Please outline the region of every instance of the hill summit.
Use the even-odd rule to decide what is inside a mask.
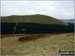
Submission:
[[[17,23],[21,22],[26,23],[33,23],[46,24],[57,24],[64,25],[68,25],[68,24],[62,21],[57,19],[50,16],[44,15],[37,14],[33,15],[13,15],[9,16],[1,17],[1,23]]]

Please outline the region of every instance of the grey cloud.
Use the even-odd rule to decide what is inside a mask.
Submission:
[[[66,19],[70,19],[74,18],[74,1],[2,1],[1,4],[1,16],[6,16],[16,14],[22,15],[31,14],[42,14],[52,16],[60,19],[65,18]]]

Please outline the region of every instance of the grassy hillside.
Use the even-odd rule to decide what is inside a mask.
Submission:
[[[22,16],[18,15],[7,16],[5,17],[1,17],[1,22],[4,23],[15,23],[19,22],[30,23],[34,23],[47,24],[55,24],[68,25],[68,24],[62,21],[57,19],[50,16],[44,15],[36,14],[34,15],[26,15]]]
[[[35,36],[39,38],[37,39],[36,39],[29,41],[21,42],[17,40],[21,37],[31,36],[31,37],[34,35],[30,34],[25,34],[11,35],[2,35],[3,38],[1,40],[1,50],[2,54],[1,52],[2,55],[7,55],[12,56],[10,55],[20,56],[18,55],[23,56],[21,55],[28,56],[59,56],[58,52],[59,54],[59,50],[64,51],[73,51],[74,49],[74,33],[67,33],[63,34],[48,34],[46,37],[46,34],[42,35],[42,34],[39,35],[35,34],[34,38]],[[40,35],[40,39],[39,37]]]

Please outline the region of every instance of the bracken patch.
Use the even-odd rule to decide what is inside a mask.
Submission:
[[[24,36],[19,38],[18,40],[21,42],[28,41],[35,39],[42,38],[42,37],[51,36],[48,34],[32,34],[30,35]]]

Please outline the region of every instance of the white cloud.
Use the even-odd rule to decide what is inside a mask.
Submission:
[[[55,7],[50,5],[46,3],[43,3],[41,7],[45,9],[53,10],[57,10],[56,9]]]

